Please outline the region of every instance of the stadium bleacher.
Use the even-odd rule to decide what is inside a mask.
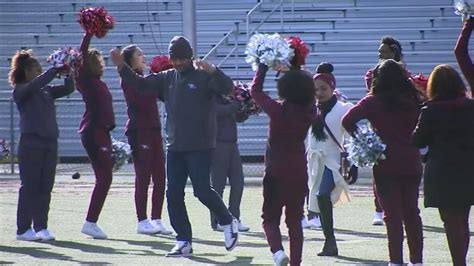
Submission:
[[[354,102],[365,95],[364,75],[367,69],[376,64],[378,43],[382,35],[392,35],[401,41],[408,69],[412,72],[428,74],[436,64],[447,63],[457,67],[453,53],[453,49],[461,26],[461,19],[453,13],[452,0],[401,0],[397,1],[375,0],[301,0],[287,1],[259,28],[259,32],[271,33],[278,32],[285,36],[298,35],[309,45],[311,52],[307,60],[306,69],[313,72],[319,62],[326,61],[333,63],[339,89]],[[82,35],[82,30],[76,21],[78,10],[84,5],[104,6],[117,20],[116,26],[105,38],[93,40],[92,46],[102,50],[107,60],[107,51],[114,47],[135,43],[141,47],[149,58],[167,51],[168,42],[172,36],[183,34],[181,0],[140,0],[126,1],[122,0],[76,1],[43,0],[37,1],[13,0],[0,2],[0,138],[10,139],[10,102],[11,90],[8,84],[9,59],[15,50],[22,48],[32,48],[45,66],[47,57],[53,49],[64,46],[78,46]],[[258,0],[196,0],[197,38],[197,54],[202,57],[229,31],[239,27],[237,37],[230,37],[209,56],[208,60],[217,63],[227,56],[237,41],[238,57],[230,56],[220,67],[235,80],[250,81],[253,73],[245,58],[244,52],[247,39],[245,22],[247,13],[257,4]],[[79,94],[75,92],[67,99],[57,101],[57,111],[60,128],[60,156],[65,157],[85,156],[77,131],[84,107]],[[260,156],[264,153],[268,120],[262,113],[239,125],[239,143],[242,156]],[[115,68],[107,61],[104,80],[112,91],[118,128],[114,130],[113,136],[123,139],[123,128],[126,118],[126,109]],[[255,28],[281,0],[267,0],[250,16],[250,29]],[[276,96],[274,74],[269,74],[265,88],[271,96]],[[17,136],[18,115],[14,106],[15,135]]]

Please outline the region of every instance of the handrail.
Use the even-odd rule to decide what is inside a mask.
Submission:
[[[250,17],[254,11],[258,8],[263,4],[264,0],[262,0],[256,4],[251,10],[249,10],[246,16],[246,36],[248,40],[249,38],[249,31]]]
[[[215,45],[214,46],[202,59],[202,60],[206,60],[213,52],[215,52],[220,45],[236,30],[233,29],[231,30],[229,30],[219,42]]]

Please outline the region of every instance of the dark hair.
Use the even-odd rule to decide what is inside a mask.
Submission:
[[[451,66],[446,64],[442,64],[435,67],[431,73],[429,77],[427,88],[428,92],[429,99],[441,100],[450,99],[456,98],[460,96],[465,95],[466,87],[461,77],[457,71]]]
[[[13,86],[19,83],[22,83],[26,81],[26,70],[33,66],[33,65],[38,64],[39,66],[39,61],[33,57],[33,50],[29,49],[25,50],[16,51],[12,58],[11,63],[11,68],[9,72],[9,83]]]
[[[131,65],[131,61],[135,52],[139,50],[138,46],[134,44],[126,46],[122,49],[121,53],[123,56],[125,62],[128,66],[132,67]]]
[[[307,105],[314,101],[314,96],[315,92],[314,85],[312,78],[308,72],[301,70],[291,70],[284,73],[282,77],[278,79],[277,84],[278,95],[282,98],[289,102],[301,105]]]
[[[383,36],[380,42],[382,44],[388,45],[390,47],[391,51],[395,53],[395,55],[393,59],[398,62],[402,60],[403,56],[402,49],[402,47],[399,41],[393,37],[391,36]]]
[[[332,74],[332,73],[334,70],[334,68],[332,64],[327,62],[322,62],[317,66],[316,71],[316,73],[319,73]]]
[[[407,100],[412,103],[418,103],[419,93],[414,86],[409,80],[405,71],[399,63],[392,59],[388,59],[383,61],[376,66],[373,73],[374,79],[371,86],[371,94],[378,97],[389,106],[402,108],[407,105]]]
[[[99,78],[102,77],[103,73],[103,67],[104,62],[102,54],[98,49],[92,48],[93,49],[89,49],[87,54],[86,55],[83,60],[84,64],[86,64],[86,71],[87,71],[92,75]]]

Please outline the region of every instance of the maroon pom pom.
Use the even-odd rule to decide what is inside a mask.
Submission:
[[[80,11],[79,15],[79,19],[78,21],[82,27],[87,33],[94,34],[97,38],[101,38],[105,36],[108,31],[114,27],[115,22],[115,18],[109,15],[108,14],[104,7],[83,7]]]
[[[292,60],[291,61],[292,67],[295,68],[299,69],[301,65],[305,65],[305,59],[308,54],[309,54],[309,50],[306,45],[305,42],[300,39],[300,37],[296,36],[291,36],[286,38],[285,39],[289,42],[290,46],[290,47],[294,49],[294,54],[295,54]]]
[[[171,61],[167,55],[154,56],[150,64],[150,68],[152,73],[156,73],[173,68]]]
[[[239,81],[235,81],[234,84],[234,97],[237,101],[241,102],[242,107],[240,111],[248,115],[251,115],[260,113],[261,111],[260,107],[258,106],[252,97],[250,93],[250,84],[241,82]]]

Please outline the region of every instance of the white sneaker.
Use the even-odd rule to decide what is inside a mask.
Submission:
[[[167,228],[164,224],[161,219],[155,219],[151,221],[151,224],[156,227],[156,228],[160,231],[156,232],[164,235],[169,235],[173,233],[171,230],[167,229]]]
[[[106,239],[107,237],[107,235],[98,227],[96,223],[86,221],[83,226],[81,232],[94,238],[95,239]]]
[[[280,250],[276,252],[272,255],[273,260],[275,264],[275,266],[284,266],[288,265],[289,261],[289,259],[288,257],[283,250]]]
[[[314,218],[308,221],[308,225],[309,224],[311,229],[321,229],[321,225],[320,218],[318,217],[314,217]]]
[[[383,216],[383,212],[374,212],[374,217],[372,223],[372,225],[384,225]]]
[[[35,232],[33,229],[28,229],[26,232],[20,235],[16,235],[16,239],[18,240],[27,241],[35,241],[40,240],[40,238]]]
[[[191,243],[186,241],[177,241],[176,245],[175,245],[171,251],[166,254],[166,257],[177,257],[188,256],[192,256],[193,251]]]
[[[410,263],[412,262],[408,263],[408,266],[423,266],[423,263]]]
[[[391,263],[388,263],[388,266],[403,266],[403,264],[399,264],[393,263],[389,262]]]
[[[311,226],[305,216],[301,221],[302,225],[302,228],[305,229],[311,228]]]
[[[55,240],[55,238],[53,234],[47,229],[44,229],[40,231],[35,234],[43,241],[48,241]]]
[[[241,232],[245,232],[249,231],[250,228],[242,223],[240,222],[242,221],[238,221],[238,231]]]
[[[224,225],[222,226],[224,234],[225,242],[225,247],[227,251],[231,251],[232,250],[236,247],[238,240],[238,233],[239,235],[238,228],[238,220],[234,219],[231,223],[232,224]]]
[[[159,232],[160,230],[151,223],[150,222],[148,219],[147,219],[140,221],[137,225],[137,233],[140,234],[147,234],[145,235],[155,234]]]

